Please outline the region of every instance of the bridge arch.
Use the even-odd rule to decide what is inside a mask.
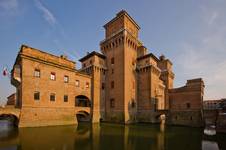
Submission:
[[[79,124],[80,121],[81,122],[90,122],[91,121],[91,117],[90,113],[84,110],[79,110],[81,111],[77,111],[76,114],[76,118]]]
[[[5,120],[9,121],[11,125],[18,127],[19,121],[19,117],[17,115],[9,113],[3,113],[1,114],[0,115],[0,120]]]

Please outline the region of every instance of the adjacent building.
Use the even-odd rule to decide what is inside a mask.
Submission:
[[[16,93],[15,93],[11,94],[11,95],[7,97],[7,101],[6,105],[9,106],[14,106],[16,101]]]
[[[221,104],[222,100],[207,100],[203,101],[203,109],[206,110],[220,110],[221,108]]]
[[[187,80],[187,82],[185,86],[179,88],[169,89],[169,96],[170,106],[168,120],[170,124],[181,125],[199,126],[203,126],[204,125],[203,120],[203,107],[202,109],[203,103],[204,88],[204,84],[203,79],[199,78],[197,79]]]

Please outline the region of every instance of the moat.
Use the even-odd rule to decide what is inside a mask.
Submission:
[[[203,134],[203,129],[199,128],[195,128],[178,126],[171,126],[143,124],[133,125],[129,125],[125,126],[116,124],[109,124],[103,123],[99,125],[97,124],[92,125],[88,124],[81,124],[77,126],[60,126],[50,127],[28,128],[21,128],[19,129],[10,127],[7,123],[1,121],[0,126],[0,150],[72,150],[76,149],[83,150],[100,150],[133,150],[137,149],[142,150],[150,149],[157,150],[165,150],[163,149],[172,150],[221,150],[226,149],[226,135],[222,134],[217,134],[216,136],[210,137]]]

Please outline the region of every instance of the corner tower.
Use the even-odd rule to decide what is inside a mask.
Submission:
[[[169,103],[169,90],[172,89],[173,89],[174,78],[174,74],[172,70],[172,65],[173,65],[171,61],[168,58],[167,60],[163,54],[159,59],[160,61],[158,62],[158,66],[161,70],[161,74],[160,78],[164,83],[166,87],[165,90],[165,109],[169,109],[170,106],[169,105],[170,101]]]
[[[137,86],[136,79],[136,63],[137,53],[138,47],[142,45],[138,38],[138,33],[140,28],[136,22],[132,19],[126,11],[122,10],[110,21],[104,25],[105,31],[105,39],[102,41],[100,43],[101,52],[106,56],[106,64],[107,68],[106,77],[106,101],[105,105],[106,109],[106,115],[105,120],[107,121],[129,123],[135,121],[136,107],[137,95],[136,84]]]

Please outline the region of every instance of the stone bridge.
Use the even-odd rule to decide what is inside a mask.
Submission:
[[[77,106],[79,107],[75,107],[75,112],[76,114],[80,112],[86,112],[90,114],[90,107],[81,107]]]
[[[203,110],[203,114],[204,122],[206,125],[216,125],[218,114],[218,110]]]
[[[21,109],[16,108],[14,106],[10,107],[0,108],[0,116],[11,115],[16,116],[19,120],[20,114]]]
[[[59,111],[58,112],[56,107],[54,111],[50,111],[50,113],[52,116],[49,120],[48,118],[46,122],[45,114],[42,113],[44,112],[39,110],[42,109],[46,109],[40,107],[40,109],[34,108],[26,108],[22,109],[16,108],[13,106],[8,106],[4,108],[0,108],[0,120],[8,120],[16,126],[20,125],[19,126],[23,127],[23,125],[25,126],[29,126],[31,123],[33,127],[42,123],[42,120],[44,124],[49,121],[51,122],[51,119],[52,117],[53,119],[52,121],[56,121],[57,120],[58,122],[62,121],[63,123],[64,119],[59,116],[64,116],[65,112],[65,109],[59,109]],[[88,118],[91,122],[91,108],[89,107],[76,106],[72,112],[71,110],[70,112],[71,108],[69,108],[69,113],[67,113],[67,116],[72,118],[74,117],[83,116],[84,118]],[[37,115],[44,119],[41,119],[36,123],[35,117],[32,115]]]
[[[155,117],[161,119],[159,118],[161,115],[165,115],[166,119],[168,116],[168,110],[156,110],[155,115]]]

